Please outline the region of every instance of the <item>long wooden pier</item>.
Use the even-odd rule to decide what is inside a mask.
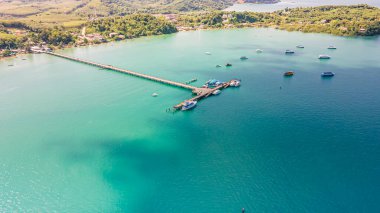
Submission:
[[[192,101],[196,100],[197,101],[212,95],[213,92],[219,89],[220,90],[226,88],[230,86],[230,82],[227,82],[220,85],[216,87],[211,89],[209,88],[201,88],[182,83],[164,79],[157,77],[149,75],[139,73],[129,70],[118,68],[111,65],[106,65],[90,61],[64,55],[56,53],[44,51],[40,51],[41,53],[45,53],[51,55],[78,62],[94,66],[109,70],[117,71],[118,72],[127,74],[145,79],[177,87],[187,89],[192,91],[192,93],[196,94],[196,96],[190,99],[186,100],[187,101]],[[173,109],[180,109],[183,105],[185,101],[173,107],[175,108]]]

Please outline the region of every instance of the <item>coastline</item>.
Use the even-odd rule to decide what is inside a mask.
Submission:
[[[178,29],[179,26],[177,26],[178,31],[174,33],[170,33],[173,34],[181,32],[196,31],[200,31],[232,29],[254,28],[269,28],[282,31],[293,32],[311,33],[324,34],[333,36],[344,37],[377,37],[375,36],[349,36],[335,35],[330,33],[320,32],[306,32],[294,30],[283,29],[276,25],[269,25],[253,23],[243,23],[245,24],[238,25],[219,27],[211,27],[201,28],[199,27],[183,29]],[[128,38],[121,40],[116,40],[106,41],[99,43],[90,43],[86,45],[70,45],[58,48],[53,49],[55,50],[63,50],[72,48],[76,48],[87,47],[96,46],[104,44],[111,44],[117,42],[129,41],[135,39],[147,37],[153,37],[162,36],[165,34],[159,34],[161,35],[139,36],[141,37],[132,38]],[[24,53],[16,54],[11,56],[3,57],[5,56],[0,56],[0,61],[5,59],[16,58],[23,55],[36,54],[32,52],[28,52],[30,53]],[[171,34],[167,34],[165,35],[169,35]]]
[[[271,13],[250,13],[228,12],[219,11],[203,13],[195,13],[159,15],[138,14],[136,15],[117,18],[117,22],[107,19],[90,22],[89,27],[93,29],[88,33],[75,31],[67,32],[63,30],[46,29],[40,33],[49,39],[34,41],[28,40],[26,33],[23,37],[27,39],[20,45],[14,43],[13,47],[3,42],[0,57],[0,59],[11,57],[40,50],[56,50],[107,43],[114,41],[120,41],[149,36],[165,35],[186,31],[235,29],[240,28],[270,28],[292,32],[294,31],[308,33],[320,33],[338,36],[351,37],[376,36],[380,34],[379,20],[377,15],[380,13],[379,9],[365,5],[348,6],[311,7],[304,9],[294,9],[287,11],[285,15],[279,12]],[[333,21],[324,17],[338,12],[344,12],[347,14],[354,14],[359,12],[370,14],[371,20],[363,16],[358,18],[352,15],[346,15],[341,18],[346,24],[340,25]],[[138,21],[147,19],[148,21],[141,23],[136,30],[131,33],[124,30],[131,28],[129,21]],[[157,26],[157,23],[167,27],[156,27],[154,31],[146,32],[146,26]],[[102,25],[122,27],[123,31],[118,31]],[[305,10],[312,14],[314,18],[310,18],[302,16]],[[51,40],[50,36],[55,33],[55,37]],[[104,30],[95,30],[102,26]],[[356,23],[351,21],[359,19]],[[292,19],[292,21],[287,21],[287,19]]]

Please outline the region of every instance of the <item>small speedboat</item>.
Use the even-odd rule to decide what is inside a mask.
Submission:
[[[211,55],[211,52],[205,52],[206,55]]]
[[[336,73],[330,72],[323,72],[321,75],[321,77],[333,77],[335,74]]]
[[[233,66],[232,65],[231,63],[228,63],[224,66],[229,67]]]
[[[233,80],[230,82],[230,86],[233,87],[239,87],[241,82],[239,81],[241,80]]]
[[[295,47],[300,48],[306,48],[302,45],[298,45]]]
[[[287,71],[289,72],[285,72],[284,75],[286,77],[290,77],[294,75],[294,72],[292,71]]]
[[[221,92],[221,90],[216,90],[211,93],[214,95],[219,95]]]
[[[293,54],[296,53],[292,50],[287,50],[286,49],[285,54]]]
[[[186,82],[184,83],[186,84],[190,84],[197,81],[197,78],[194,78],[190,80]]]
[[[337,49],[335,46],[331,45],[326,49],[334,50]]]
[[[197,103],[197,101],[185,101],[181,109],[183,111],[185,111],[191,109],[195,107]]]
[[[256,49],[257,54],[258,53],[262,53],[264,51],[260,49]]]
[[[319,55],[318,59],[329,59],[332,58],[328,55]]]
[[[248,58],[249,57],[243,56],[239,58],[242,60],[247,60]]]
[[[154,93],[153,92],[152,97],[157,97],[158,95],[158,93]]]

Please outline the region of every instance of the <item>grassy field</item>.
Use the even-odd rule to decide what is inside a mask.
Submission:
[[[101,1],[99,0],[89,0],[85,1],[73,0],[55,0],[23,1],[12,1],[0,0],[0,14],[3,17],[0,17],[0,21],[5,20],[15,20],[23,22],[33,27],[49,27],[56,26],[73,27],[77,27],[81,25],[85,22],[86,18],[80,15],[77,11],[85,7],[92,1]]]
[[[7,39],[5,40],[10,39],[17,38],[17,36],[10,34],[0,32],[0,39]]]
[[[85,19],[79,16],[70,14],[54,13],[49,12],[45,12],[40,14],[29,16],[25,18],[18,19],[18,21],[24,22],[30,26],[35,27],[46,27],[61,26],[74,27],[78,27],[86,21]]]

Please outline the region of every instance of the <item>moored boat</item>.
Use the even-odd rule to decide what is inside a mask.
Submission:
[[[228,63],[224,66],[229,67],[233,66],[232,65],[231,63]]]
[[[242,60],[247,60],[248,58],[249,57],[243,56],[239,58]]]
[[[216,90],[211,93],[214,95],[219,95],[221,92],[221,90]]]
[[[335,46],[331,45],[326,49],[330,49],[333,50],[337,49]]]
[[[302,45],[298,45],[295,47],[300,48],[306,48]]]
[[[234,80],[230,81],[230,86],[233,87],[239,87],[241,83],[241,81],[239,80]]]
[[[190,80],[186,82],[184,83],[186,84],[190,84],[197,81],[197,78],[194,78]]]
[[[185,101],[181,109],[183,111],[185,111],[191,109],[195,107],[197,103],[197,101]]]
[[[215,87],[221,85],[223,82],[220,81],[215,79],[210,79],[212,80],[209,80],[204,84],[208,86],[206,87]]]
[[[332,77],[336,74],[335,73],[331,72],[322,72],[321,77]]]
[[[216,69],[217,68],[223,67],[220,65],[216,65]]]
[[[158,95],[158,93],[154,93],[153,92],[152,97],[157,97]]]
[[[205,52],[206,55],[211,55],[211,52]]]
[[[319,55],[318,59],[329,59],[332,58],[328,55]]]
[[[292,71],[287,71],[289,72],[285,72],[284,75],[286,77],[290,77],[294,75],[294,72]]]
[[[260,49],[256,49],[257,54],[258,53],[262,53],[264,51]]]

